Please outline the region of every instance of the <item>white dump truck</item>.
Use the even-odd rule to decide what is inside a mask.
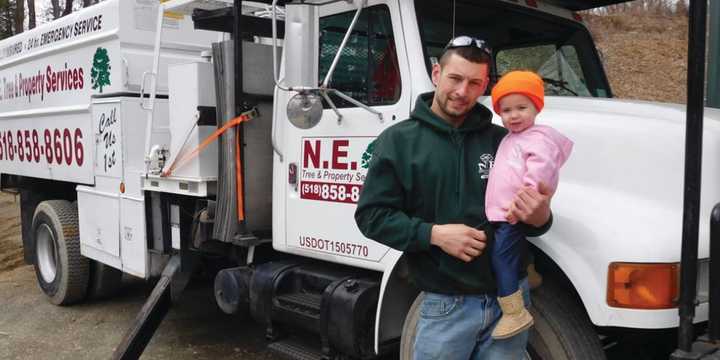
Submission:
[[[158,282],[146,305],[115,354],[115,358],[137,358],[196,267],[216,268],[215,295],[219,308],[230,314],[247,314],[266,328],[271,348],[296,359],[371,358],[399,350],[403,360],[411,357],[418,291],[408,279],[403,253],[362,237],[353,217],[377,134],[408,117],[419,94],[433,89],[429,71],[453,33],[485,38],[494,50],[494,78],[516,68],[536,70],[546,81],[546,107],[538,119],[568,135],[576,144],[552,203],[555,224],[544,236],[530,239],[537,267],[545,283],[533,291],[533,327],[526,357],[533,359],[602,359],[619,337],[677,327],[685,114],[681,105],[615,100],[591,36],[576,11],[623,1],[517,0],[490,1],[394,0],[354,0],[255,2],[234,0],[108,0],[0,42],[0,183],[3,190],[20,192],[24,259],[35,266],[38,284],[51,302],[63,306],[114,293],[123,273]],[[720,200],[720,165],[707,156],[702,171],[701,223],[708,223],[712,206]],[[700,230],[696,322],[707,321],[708,264],[707,231]],[[720,112],[706,109],[703,149],[707,154],[720,152]],[[491,166],[492,158],[479,158],[479,168]],[[489,107],[489,97],[478,100]]]

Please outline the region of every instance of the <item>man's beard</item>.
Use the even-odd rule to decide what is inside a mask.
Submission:
[[[453,109],[449,106],[449,102],[451,101],[450,97],[446,95],[441,99],[439,103],[440,107],[445,114],[449,117],[455,120],[461,120],[465,118],[472,108],[474,104],[470,105],[463,109],[458,111]]]

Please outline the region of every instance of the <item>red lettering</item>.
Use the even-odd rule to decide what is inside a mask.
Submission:
[[[78,88],[81,89],[84,87],[83,69],[81,68],[79,68],[79,84]]]
[[[61,71],[60,74],[61,90],[65,90],[69,89],[67,78],[67,72],[65,71]]]
[[[332,161],[332,169],[341,170],[348,170],[348,164],[339,160],[346,158],[348,154],[347,149],[349,145],[349,140],[333,140]]]
[[[46,80],[47,78],[46,85],[46,92],[51,92],[52,88],[52,84],[51,80],[52,70],[50,66],[48,65],[46,69]]]
[[[312,163],[312,167],[316,168],[320,168],[320,158],[321,140],[315,140],[314,150],[311,141],[306,140],[304,141],[303,162],[303,168],[307,168],[309,159]]]

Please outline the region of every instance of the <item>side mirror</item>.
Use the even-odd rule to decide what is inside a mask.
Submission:
[[[284,48],[285,76],[282,82],[285,86],[292,88],[314,88],[318,87],[319,69],[319,18],[317,10],[317,6],[299,3],[288,3],[285,7],[285,29]]]
[[[300,129],[309,129],[315,127],[319,122],[322,116],[323,110],[322,100],[319,95],[305,92],[294,95],[287,104],[287,116],[291,124]]]

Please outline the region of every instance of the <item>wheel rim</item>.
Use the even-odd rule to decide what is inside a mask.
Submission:
[[[55,279],[57,272],[57,250],[56,242],[51,229],[47,224],[41,224],[36,231],[37,253],[38,268],[39,267],[41,276],[46,283],[52,283]]]

